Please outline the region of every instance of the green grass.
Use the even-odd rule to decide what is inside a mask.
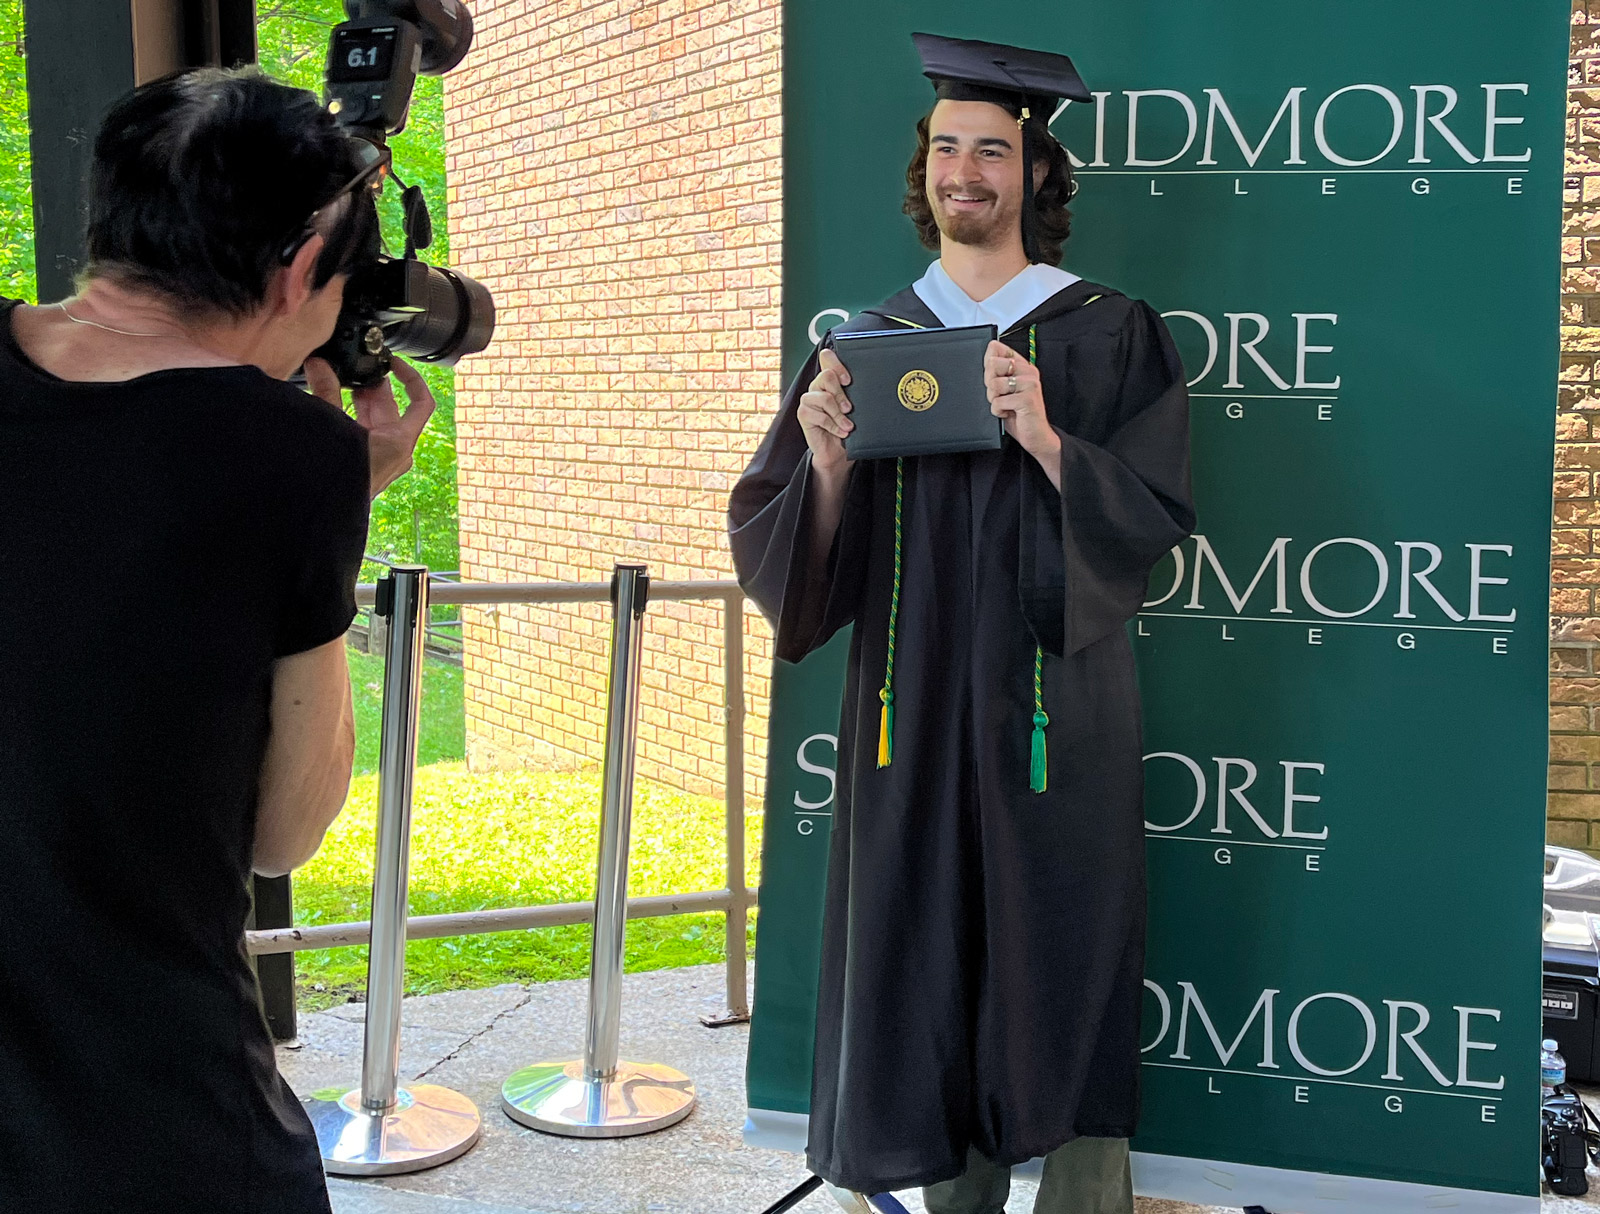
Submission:
[[[424,665],[418,753],[419,766],[465,758],[465,722],[462,668],[437,660],[427,660]],[[353,770],[359,775],[377,771],[381,718],[383,658],[347,649],[358,743]]]
[[[415,788],[410,876],[410,910],[413,915],[585,900],[593,897],[601,789],[599,771],[469,773],[460,762],[419,767]],[[406,992],[410,994],[497,984],[581,977],[588,971],[590,927],[581,925],[411,942],[407,952]],[[724,886],[723,805],[719,799],[691,796],[640,781],[635,790],[629,893],[635,896],[690,892]],[[295,922],[313,924],[365,919],[369,915],[374,843],[376,776],[356,777],[349,800],[316,858],[294,875]],[[628,928],[626,966],[631,971],[720,962],[725,956],[722,915],[692,915],[631,922]],[[364,992],[367,949],[353,947],[300,953],[296,963],[302,1010],[318,1010]],[[747,852],[753,868],[759,855],[760,823],[754,814],[747,823]]]

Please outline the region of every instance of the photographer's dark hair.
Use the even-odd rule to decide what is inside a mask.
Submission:
[[[199,68],[145,84],[119,101],[106,116],[94,145],[87,240],[90,278],[103,277],[160,294],[186,314],[246,316],[264,304],[270,274],[282,265],[281,254],[298,243],[312,214],[330,202],[360,169],[356,148],[314,96],[248,68],[232,71]],[[319,288],[377,248],[376,208],[364,195],[341,209],[317,265],[315,285]]]
[[[1065,149],[1036,118],[1030,121],[1032,156],[1047,161],[1048,171],[1035,196],[1037,242],[1041,260],[1049,265],[1059,265],[1062,257],[1062,247],[1070,235],[1071,219],[1068,203],[1075,190],[1071,164]],[[901,209],[915,224],[921,244],[936,252],[940,249],[940,232],[926,193],[926,170],[930,144],[929,123],[931,113],[917,123],[917,146],[906,173],[907,190]],[[1012,111],[1014,117],[1020,116],[1020,111]]]

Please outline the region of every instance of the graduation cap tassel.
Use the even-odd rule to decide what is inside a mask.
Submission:
[[[877,766],[881,769],[890,766],[893,757],[894,697],[893,683],[898,609],[900,596],[902,570],[903,504],[904,460],[900,457],[896,462],[896,490],[895,494],[893,579],[887,637],[885,682],[880,692],[881,708]]]
[[[1040,253],[1036,232],[1037,226],[1031,140],[1029,130],[1030,108],[1024,105],[1018,123],[1022,148],[1023,200],[1021,227],[1025,256],[1030,264],[1040,262]]]

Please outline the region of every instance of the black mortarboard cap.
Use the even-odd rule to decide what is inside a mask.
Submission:
[[[1014,114],[1021,129],[1024,200],[1022,227],[1023,246],[1030,262],[1038,260],[1039,252],[1035,232],[1031,128],[1037,125],[1048,137],[1048,123],[1061,99],[1090,103],[1093,96],[1066,55],[979,41],[950,38],[926,33],[911,35],[926,75],[933,83],[937,97],[942,100],[990,102]]]
[[[989,101],[1013,109],[1026,107],[1047,122],[1062,98],[1088,103],[1094,99],[1069,58],[1064,55],[978,41],[951,38],[916,32],[912,37],[927,77],[931,78],[940,99]]]

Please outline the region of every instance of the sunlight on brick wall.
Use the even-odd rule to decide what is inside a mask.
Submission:
[[[460,367],[456,378],[463,577],[491,581],[605,581],[616,559],[643,560],[657,579],[731,578],[724,523],[728,492],[764,430],[780,391],[778,322],[781,249],[780,5],[771,0],[577,4],[566,0],[477,0],[475,48],[462,68],[446,78],[453,255],[463,271],[485,282],[501,305],[492,349]],[[591,605],[470,611],[465,624],[468,754],[474,767],[594,763],[603,755],[609,611]],[[655,603],[648,615],[639,774],[694,791],[720,793],[724,779],[721,605]],[[759,791],[771,640],[753,608],[745,616],[749,790]]]
[[[1576,0],[1573,7],[1572,50],[1569,79],[1562,285],[1562,351],[1558,401],[1551,611],[1551,753],[1548,836],[1550,843],[1600,852],[1600,664],[1595,655],[1600,642],[1600,547],[1595,538],[1600,519],[1596,480],[1600,469],[1600,337],[1600,0]]]

